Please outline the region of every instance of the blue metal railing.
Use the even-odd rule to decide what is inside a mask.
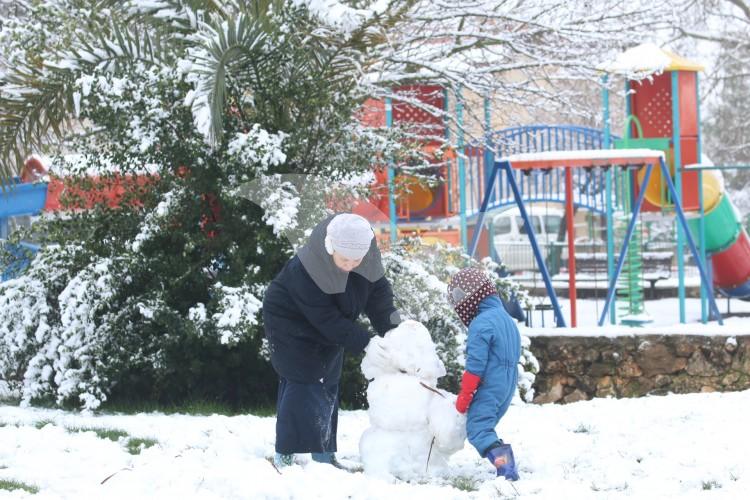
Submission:
[[[605,142],[605,133],[601,129],[572,125],[530,125],[503,129],[493,132],[487,137],[495,159],[515,154],[565,150],[603,149]],[[562,169],[538,169],[530,171],[513,171],[514,179],[524,202],[552,202],[561,203],[565,202],[564,175]],[[576,169],[574,173],[574,206],[602,214],[606,214],[605,185],[605,172],[601,169]],[[487,179],[483,144],[476,143],[464,149],[468,162],[467,169],[467,216],[477,215]],[[515,205],[506,172],[501,170],[496,177],[487,208],[490,210]]]

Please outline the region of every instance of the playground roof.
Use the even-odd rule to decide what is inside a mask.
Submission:
[[[622,74],[629,76],[644,76],[665,71],[704,71],[704,66],[675,54],[652,43],[645,43],[629,49],[618,55],[615,61],[609,62],[601,65],[600,69],[606,72]]]
[[[568,167],[577,167],[581,168],[590,167],[657,164],[664,155],[663,151],[647,149],[624,149],[620,150],[606,149],[594,149],[592,150],[553,151],[546,152],[517,154],[504,157],[498,161],[508,161],[513,169],[522,169]]]

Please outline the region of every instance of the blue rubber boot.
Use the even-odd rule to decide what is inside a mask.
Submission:
[[[311,453],[312,460],[316,462],[321,463],[329,464],[337,468],[342,469],[346,469],[336,460],[334,452],[321,452],[319,453]]]
[[[497,476],[504,476],[507,481],[517,481],[519,478],[513,453],[512,448],[510,444],[505,444],[501,442],[497,445],[490,448],[486,454],[487,459],[497,468]]]
[[[281,454],[277,452],[274,456],[273,461],[274,465],[278,468],[282,468],[284,467],[291,466],[293,463],[294,454]]]

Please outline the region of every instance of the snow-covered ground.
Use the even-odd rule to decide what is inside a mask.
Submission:
[[[719,326],[716,321],[701,324],[701,306],[699,298],[686,298],[685,303],[686,324],[679,324],[679,300],[675,298],[665,298],[657,300],[645,300],[645,312],[653,321],[641,327],[629,327],[620,325],[610,326],[607,319],[603,328],[596,325],[604,307],[604,299],[580,299],[576,301],[578,328],[554,329],[554,315],[552,311],[534,311],[532,319],[533,329],[525,329],[523,333],[529,335],[560,335],[567,334],[574,335],[677,334],[712,335],[716,334],[729,335],[750,334],[750,317],[730,316],[724,317],[724,326]],[[728,310],[733,314],[741,313],[750,316],[750,302],[733,299],[728,306],[726,298],[720,298],[715,301],[720,313],[725,316]],[[570,326],[570,301],[565,298],[558,298],[562,314],[566,322]],[[542,301],[548,304],[550,299],[532,296],[532,302]],[[541,328],[542,322],[543,314],[545,328]]]
[[[273,455],[275,423],[274,417],[165,415],[156,413],[133,415],[90,415],[52,410],[0,406],[0,498],[64,499],[69,498],[174,498],[219,499],[276,498],[293,499],[382,498],[437,499],[522,497],[539,499],[662,498],[746,498],[750,485],[750,462],[745,455],[750,446],[746,415],[750,414],[750,392],[657,396],[626,400],[601,399],[565,405],[514,404],[498,427],[499,434],[514,446],[522,480],[513,484],[494,478],[493,468],[468,445],[450,458],[448,472],[418,481],[386,480],[310,462],[307,456],[299,457],[296,465],[278,472],[268,460]],[[579,329],[524,329],[526,335],[667,333],[742,334],[750,333],[750,319],[730,317],[724,327],[696,323],[701,310],[697,299],[688,299],[688,325],[678,325],[678,299],[664,299],[646,304],[655,321],[649,328],[608,327],[602,330],[591,329],[603,301],[578,301]],[[339,423],[339,458],[351,465],[360,465],[359,439],[370,424],[366,411],[341,412]],[[130,438],[152,439],[157,443],[131,455],[126,444]],[[39,488],[35,495],[21,490],[7,491],[4,481],[14,481]],[[96,430],[119,430],[124,435],[117,442],[97,435]],[[750,310],[750,304],[733,301],[732,310]],[[562,299],[566,317],[569,305]]]
[[[750,413],[750,390],[742,393],[675,395],[626,400],[603,399],[566,405],[514,405],[498,427],[503,437],[513,444],[522,479],[514,485],[493,477],[493,468],[468,445],[451,458],[449,474],[417,483],[391,482],[310,462],[303,456],[298,464],[278,472],[267,460],[273,453],[274,425],[273,417],[238,416],[234,417],[145,414],[130,416],[89,416],[52,410],[0,406],[0,480],[14,480],[39,487],[37,495],[0,490],[0,498],[124,498],[240,499],[257,498],[307,499],[312,498],[390,498],[431,499],[520,497],[557,499],[608,498],[733,498],[745,498],[750,485],[750,463],[745,455],[750,445],[746,416]],[[339,425],[339,457],[357,463],[359,438],[369,423],[366,411],[342,412]],[[134,437],[150,437],[159,443],[132,456],[121,443],[97,437],[94,432],[70,432],[77,428],[122,429]]]

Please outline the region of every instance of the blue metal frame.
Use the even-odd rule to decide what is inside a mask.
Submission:
[[[465,153],[467,164],[465,169],[468,183],[474,186],[478,181],[474,175],[481,174],[487,182],[492,172],[493,158],[500,158],[517,153],[549,151],[564,149],[571,150],[600,149],[606,145],[611,135],[607,129],[602,130],[589,127],[570,125],[548,125],[539,124],[507,128],[486,134],[482,142],[478,141],[466,146],[473,148],[484,148],[484,154],[480,155]],[[528,173],[514,172],[509,175],[501,172],[496,177],[490,194],[489,211],[516,204],[509,188],[508,177],[513,176],[523,199],[527,202],[545,202],[564,203],[565,197],[562,188],[563,182],[560,172],[556,169],[541,171],[532,171]],[[607,174],[597,170],[577,169],[574,174],[577,187],[574,202],[575,208],[582,208],[604,215],[608,204],[605,199],[606,183],[604,178]],[[476,189],[467,189],[467,216],[471,217],[478,214],[475,208],[480,200],[474,200]]]
[[[606,147],[607,130],[573,125],[547,125],[541,124],[509,128],[489,132],[490,108],[485,102],[485,127],[488,131],[483,138],[468,144],[463,143],[460,132],[456,135],[458,174],[458,190],[464,192],[459,201],[463,200],[463,207],[459,207],[459,213],[471,217],[479,212],[467,212],[476,195],[474,189],[466,189],[479,183],[479,175],[486,181],[491,176],[494,159],[516,153],[569,149],[580,150]],[[563,185],[560,173],[553,170],[548,172],[534,172],[529,176],[515,172],[517,185],[525,202],[547,202],[564,203],[564,197],[557,187]],[[597,171],[592,173],[576,171],[576,190],[575,208],[582,208],[605,215],[607,204],[604,199],[604,175]],[[489,210],[515,205],[506,176],[501,172],[496,178],[490,199]],[[460,101],[460,89],[456,95],[456,113],[460,130],[463,119],[463,105]],[[448,175],[448,203],[453,202],[452,176]],[[483,150],[482,155],[470,155],[467,148],[479,148]],[[557,189],[559,196],[542,196],[546,192],[553,192]],[[417,221],[427,218],[410,216],[410,220]],[[463,246],[468,252],[468,244],[463,241]],[[446,139],[450,132],[446,126]]]
[[[639,192],[628,227],[624,243],[620,252],[615,274],[610,281],[606,301],[598,325],[602,326],[605,320],[611,302],[616,291],[615,286],[620,273],[624,264],[625,257],[642,205],[646,190],[644,189]],[[685,233],[689,247],[698,266],[702,282],[702,287],[710,287],[707,274],[687,225],[680,201],[676,196],[676,190],[663,157],[659,161],[662,174],[667,183],[669,190],[675,201],[674,206],[679,222]],[[711,309],[715,315],[720,325],[723,325],[722,317],[712,295],[708,297]],[[647,167],[642,185],[647,185],[654,165],[650,163]]]
[[[518,153],[552,151],[559,150],[572,150],[601,149],[603,145],[605,132],[596,128],[573,125],[553,125],[538,124],[525,126],[512,127],[493,132],[492,138],[496,148],[495,153],[497,157],[507,156]]]
[[[514,171],[510,174],[500,173],[491,184],[492,188],[489,193],[490,198],[488,208],[492,210],[515,205],[511,192],[508,188],[508,177],[513,176],[519,188],[521,195],[526,202],[546,202],[565,203],[564,180],[558,169],[543,170],[535,169],[529,172]],[[575,208],[583,208],[602,215],[606,214],[606,204],[605,200],[606,184],[604,180],[606,173],[599,169],[577,169],[574,173],[576,187],[574,203]],[[483,156],[468,155],[469,174],[482,169],[482,163],[487,155],[486,150]],[[467,216],[471,217],[479,214],[477,208],[470,210],[467,206]],[[475,207],[473,188],[470,192],[469,206]],[[469,185],[476,181],[470,174]],[[489,182],[490,169],[485,179]]]
[[[5,186],[5,191],[0,193],[0,219],[4,219],[10,217],[18,215],[34,215],[40,213],[45,204],[48,186],[47,183],[20,183],[20,179],[16,177],[9,186]]]
[[[46,202],[48,183],[21,183],[20,178],[14,177],[10,186],[6,186],[4,192],[0,193],[0,239],[4,240],[9,237],[9,218],[14,216],[29,215],[38,215],[42,210]],[[23,242],[17,245],[11,245],[4,242],[0,242],[15,259],[6,268],[0,268],[0,281],[4,281],[20,274],[29,264],[28,252],[37,253],[39,246]]]
[[[483,225],[484,218],[494,184],[494,180],[500,170],[506,171],[509,185],[513,193],[515,200],[525,224],[528,229],[528,235],[534,255],[544,280],[546,289],[554,310],[557,326],[562,327],[566,326],[554,289],[552,286],[550,275],[538,244],[531,221],[526,210],[523,199],[519,188],[512,173],[511,164],[507,161],[498,161],[494,163],[490,178],[492,182],[488,182],[479,214],[479,218],[476,225],[470,249],[470,255],[472,258],[476,250]]]

